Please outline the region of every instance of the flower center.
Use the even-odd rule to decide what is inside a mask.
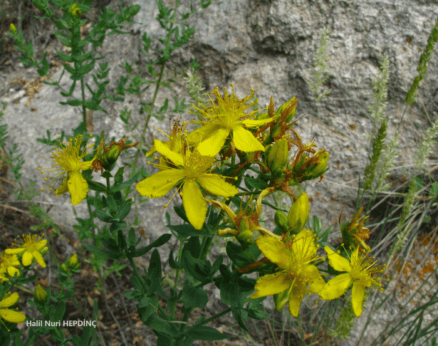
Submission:
[[[188,152],[186,153],[185,160],[184,170],[188,179],[195,179],[207,171],[212,165],[215,159],[210,157],[205,156],[201,156],[197,151],[191,152],[193,153]]]

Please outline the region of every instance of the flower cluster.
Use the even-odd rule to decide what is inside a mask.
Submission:
[[[18,278],[21,274],[23,270],[18,268],[21,266],[27,267],[31,265],[34,259],[41,267],[45,268],[46,264],[43,257],[47,252],[49,248],[45,246],[47,243],[47,239],[42,239],[36,235],[22,235],[22,243],[16,244],[17,248],[9,248],[0,253],[0,282],[1,284],[9,282],[13,278]],[[22,323],[27,317],[22,313],[13,310],[9,308],[16,304],[19,299],[19,294],[17,293],[6,292],[0,301],[0,321],[8,331],[9,330],[4,324],[3,320],[12,323]]]

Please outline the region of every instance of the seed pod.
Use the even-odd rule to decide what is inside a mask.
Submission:
[[[289,227],[289,231],[294,234],[298,234],[304,227],[309,217],[310,206],[309,201],[307,194],[303,192],[296,201],[295,201],[290,209],[288,216]]]

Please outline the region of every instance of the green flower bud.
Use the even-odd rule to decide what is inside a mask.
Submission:
[[[277,227],[278,226],[283,232],[287,232],[289,229],[288,217],[282,212],[278,210],[275,214],[275,218],[274,221]]]
[[[10,26],[10,31],[13,35],[14,34],[17,32],[15,25],[11,23]]]
[[[118,158],[121,152],[125,149],[133,146],[137,146],[139,144],[138,142],[131,144],[125,146],[125,142],[126,142],[128,138],[127,137],[122,139],[117,142],[111,142],[109,146],[104,148],[103,152],[99,159],[99,160],[102,164],[106,171],[107,170],[111,170]]]
[[[68,272],[69,269],[68,268],[66,264],[62,264],[61,267],[61,268],[64,272]]]
[[[288,301],[288,291],[286,288],[286,290],[280,293],[274,295],[274,300],[276,307],[277,311],[281,310],[287,303]]]
[[[304,227],[309,217],[310,206],[309,201],[307,194],[303,192],[296,201],[295,201],[290,209],[288,216],[289,228],[290,232],[294,234],[298,234]]]
[[[240,225],[239,233],[237,236],[238,241],[242,244],[249,244],[251,241],[252,235],[252,231],[249,229],[245,215],[244,217],[242,217]]]
[[[39,304],[44,305],[47,300],[48,294],[41,285],[37,285],[34,291],[34,300]]]
[[[296,108],[297,102],[296,97],[292,97],[292,98],[281,106],[279,108],[275,113],[275,115],[281,115],[283,111],[287,108],[293,103],[295,103],[295,106],[290,110],[288,111],[290,112],[285,119],[286,124],[287,123],[291,121],[295,115]]]
[[[273,144],[268,148],[267,157],[267,164],[271,171],[276,175],[280,174],[286,166],[288,161],[288,144],[287,140],[283,139],[279,139]]]
[[[319,158],[319,162],[315,166],[314,165],[310,171],[310,179],[315,179],[317,178],[326,172],[327,165],[329,158],[329,153],[322,149],[315,153],[314,157],[318,157]]]

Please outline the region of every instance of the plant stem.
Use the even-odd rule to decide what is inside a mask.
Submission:
[[[228,308],[219,313],[204,321],[199,325],[204,325],[224,315],[230,312],[231,312],[231,308],[232,307]]]
[[[84,83],[83,77],[81,80],[81,84],[82,100],[82,109],[83,121],[85,129],[85,132],[87,132],[86,112],[85,105],[84,106],[85,100]]]

